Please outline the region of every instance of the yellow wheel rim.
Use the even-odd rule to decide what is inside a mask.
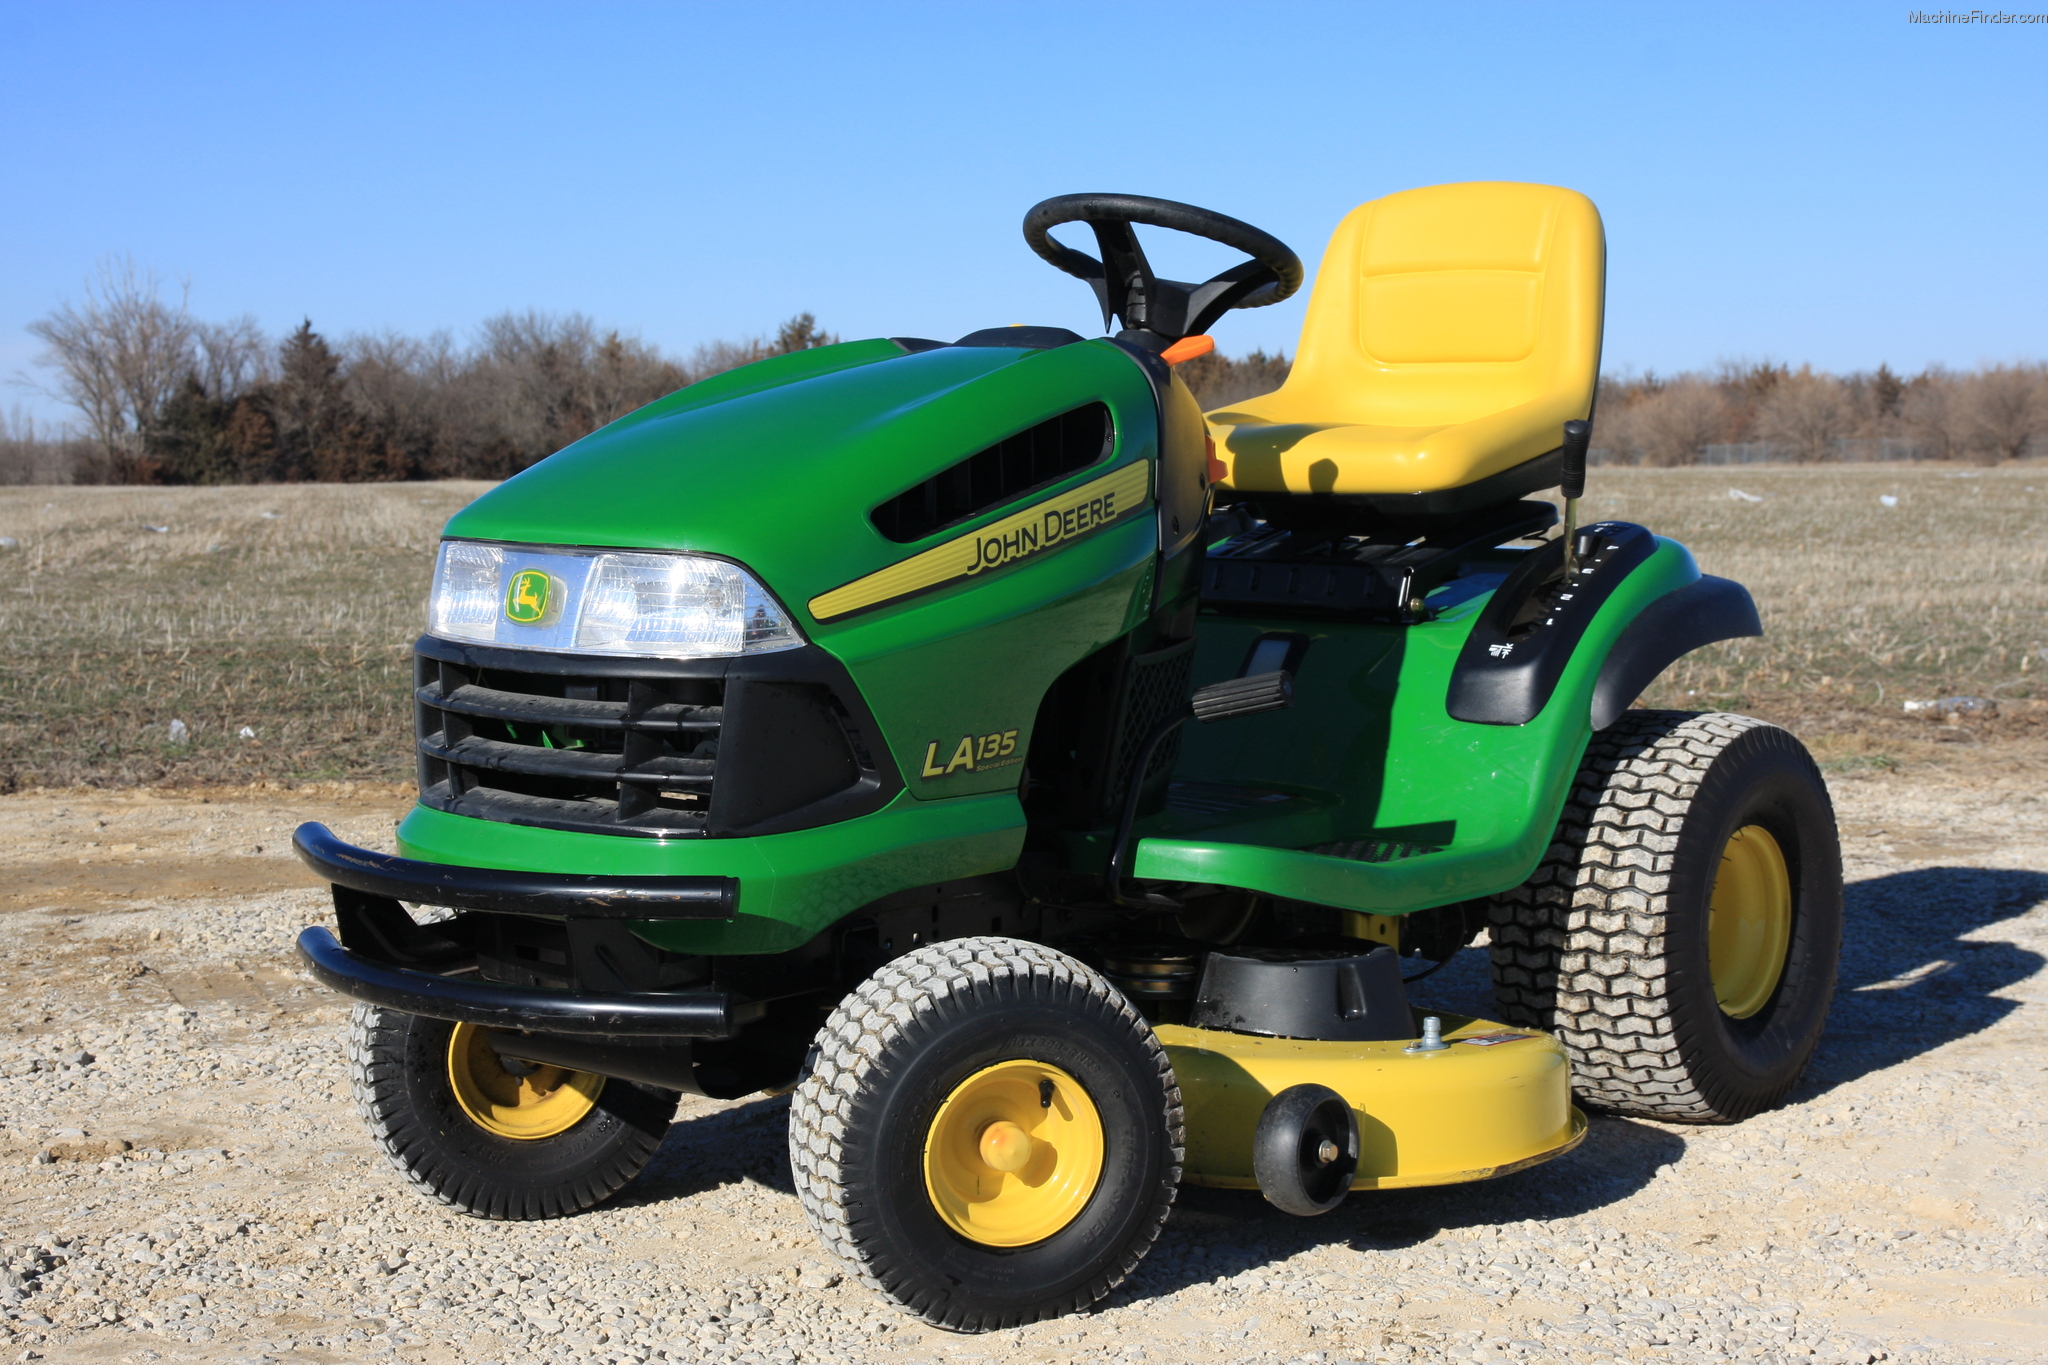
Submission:
[[[959,1084],[939,1108],[928,1131],[924,1152],[925,1187],[935,1210],[948,1227],[973,1242],[993,1247],[1020,1247],[1042,1241],[1068,1226],[1085,1208],[1100,1182],[1104,1163],[1104,1134],[1098,1111],[1083,1088],[1062,1069],[1033,1061],[1015,1060],[982,1069]]]
[[[448,1053],[448,1070],[453,1093],[464,1113],[486,1131],[515,1140],[541,1140],[570,1130],[590,1112],[607,1079],[601,1075],[538,1063],[530,1074],[516,1075],[508,1071],[486,1038],[486,1030],[464,1023],[454,1026]]]
[[[1732,1018],[1749,1018],[1767,1004],[1781,977],[1789,943],[1792,913],[1792,892],[1787,864],[1777,840],[1760,825],[1749,825],[1735,831],[1724,848],[1710,902],[1709,949],[1710,975],[1721,1010]]]

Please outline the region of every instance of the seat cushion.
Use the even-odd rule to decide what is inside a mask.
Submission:
[[[1408,495],[1462,488],[1558,449],[1563,422],[1589,416],[1597,373],[1604,302],[1604,236],[1596,209],[1582,194],[1552,186],[1484,181],[1407,191],[1359,206],[1341,222],[1322,260],[1290,377],[1279,390],[1207,415],[1232,487],[1238,491]]]
[[[1558,449],[1563,422],[1586,415],[1566,397],[1553,397],[1459,423],[1417,426],[1259,421],[1259,399],[1207,414],[1219,453],[1230,470],[1229,487],[1248,492],[1412,494],[1439,491],[1477,481]]]

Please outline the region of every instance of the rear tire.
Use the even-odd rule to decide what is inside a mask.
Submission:
[[[1490,909],[1493,975],[1498,1006],[1508,1022],[1557,1032],[1571,1056],[1575,1088],[1586,1101],[1606,1109],[1677,1121],[1734,1122],[1777,1105],[1796,1083],[1818,1044],[1835,986],[1842,928],[1841,864],[1837,832],[1826,786],[1804,746],[1782,729],[1735,714],[1632,711],[1592,739],[1548,854],[1527,884],[1493,898]]]
[[[817,1236],[871,1288],[933,1324],[966,1332],[1006,1328],[1079,1310],[1107,1295],[1142,1259],[1169,1213],[1179,1181],[1184,1144],[1180,1096],[1167,1055],[1147,1023],[1102,976],[1056,950],[1017,940],[983,937],[937,943],[892,961],[843,1000],[818,1035],[813,1059],[793,1098],[788,1139],[797,1193]]]
[[[404,1177],[428,1196],[478,1218],[533,1220],[567,1216],[604,1201],[638,1174],[658,1148],[675,1113],[678,1095],[619,1080],[566,1073],[590,1093],[588,1104],[575,1103],[555,1122],[525,1128],[546,1136],[509,1136],[486,1127],[473,1113],[480,1101],[458,1095],[450,1052],[457,1025],[358,1002],[351,1017],[347,1047],[357,1109],[384,1155]]]

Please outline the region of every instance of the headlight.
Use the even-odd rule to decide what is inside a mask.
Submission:
[[[680,658],[726,657],[799,648],[805,643],[773,597],[746,571],[729,562],[700,555],[640,552],[529,551],[522,548],[451,540],[442,543],[429,608],[429,632],[441,638],[510,647],[635,657]]]

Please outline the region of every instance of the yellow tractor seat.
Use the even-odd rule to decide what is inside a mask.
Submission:
[[[1474,182],[1404,191],[1358,206],[1340,222],[1324,255],[1290,376],[1278,390],[1206,414],[1232,489],[1242,494],[1345,494],[1385,509],[1441,514],[1468,510],[1556,484],[1562,423],[1590,417],[1599,364],[1604,307],[1605,238],[1598,212],[1586,196],[1561,187],[1506,182]]]

